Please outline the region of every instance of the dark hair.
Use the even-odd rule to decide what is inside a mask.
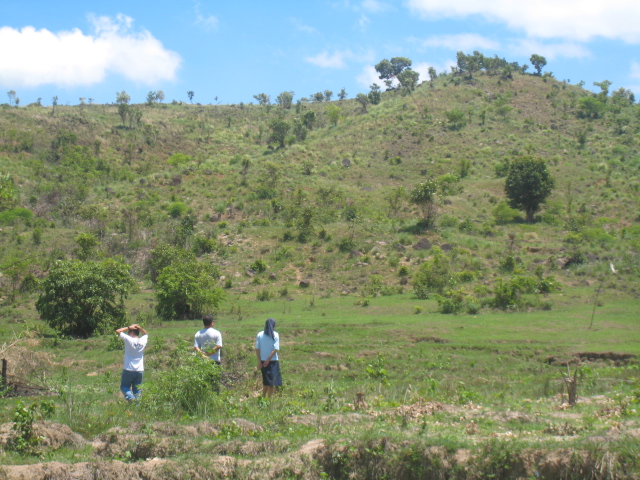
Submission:
[[[208,327],[212,325],[214,321],[214,317],[211,315],[205,315],[203,318],[203,325],[206,327]]]
[[[139,336],[139,332],[140,333],[138,328],[132,328],[134,329],[129,329],[129,333],[135,333],[136,336]]]

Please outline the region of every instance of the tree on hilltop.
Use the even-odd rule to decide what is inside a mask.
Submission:
[[[419,74],[411,69],[412,61],[405,57],[394,57],[390,60],[384,59],[374,66],[379,75],[379,79],[384,80],[386,85],[391,88],[391,83],[395,78],[400,84],[404,93],[411,93],[417,85]]]
[[[546,66],[547,62],[546,58],[540,55],[536,54],[532,54],[530,58],[530,61],[536,70],[536,75],[541,76],[541,71],[544,66]]]

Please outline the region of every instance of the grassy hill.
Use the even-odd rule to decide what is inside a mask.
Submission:
[[[394,478],[429,478],[437,473],[455,478],[524,478],[540,470],[545,478],[568,478],[584,469],[599,478],[637,478],[638,329],[636,316],[640,279],[639,170],[640,108],[626,90],[596,94],[547,76],[483,73],[442,75],[405,96],[401,90],[383,92],[380,104],[363,106],[354,99],[274,105],[197,105],[178,103],[146,105],[0,106],[0,329],[6,341],[1,353],[11,359],[11,374],[56,392],[52,422],[72,429],[63,444],[38,446],[40,453],[79,471],[110,459],[133,476],[164,472],[164,478],[207,478],[203,462],[216,472],[254,478],[293,478],[347,478],[351,472],[371,479],[376,468]],[[97,261],[118,257],[128,264],[138,287],[124,303],[128,321],[144,324],[151,332],[147,402],[135,413],[120,400],[117,385],[121,359],[117,344],[104,335],[79,340],[60,335],[40,320],[35,307],[44,280],[57,260]],[[225,339],[223,393],[194,403],[162,405],[152,393],[179,361],[199,325],[199,312],[171,322],[159,317],[154,253],[168,244],[209,268],[224,297],[216,310]],[[504,186],[510,163],[525,156],[543,159],[556,185],[534,222],[507,206]],[[283,341],[285,392],[270,404],[254,397],[252,338],[269,315],[277,317]],[[428,229],[408,195],[417,184],[433,180],[438,185],[435,224]],[[580,403],[570,412],[562,405],[563,375],[580,363]],[[21,464],[37,462],[36,456],[11,452],[5,440],[4,475],[19,479]],[[1,399],[3,422],[16,418],[17,398]],[[279,455],[275,465],[263,457],[274,450]],[[365,394],[367,405],[355,405],[358,392]],[[0,440],[10,438],[11,428],[4,425]],[[188,437],[197,426],[197,443]],[[230,454],[233,467],[221,459]]]

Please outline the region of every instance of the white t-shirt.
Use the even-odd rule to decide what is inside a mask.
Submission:
[[[194,347],[197,347],[207,353],[213,349],[216,346],[222,347],[222,337],[220,332],[211,327],[209,328],[204,328],[200,330],[195,334]],[[220,361],[220,349],[217,349],[215,353],[209,355],[210,360]]]
[[[271,337],[264,334],[264,331],[262,331],[257,334],[255,348],[260,350],[260,357],[261,361],[265,362],[273,350],[277,351],[271,359],[273,361],[278,361],[279,341],[279,336],[277,332],[274,332],[275,339],[272,339]]]
[[[122,331],[119,335],[124,342],[125,351],[124,358],[124,370],[139,372],[144,372],[143,352],[147,344],[148,338],[148,334],[138,338],[129,336]]]

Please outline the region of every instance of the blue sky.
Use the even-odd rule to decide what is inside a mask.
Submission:
[[[344,87],[350,99],[377,80],[373,66],[382,59],[403,56],[410,58],[424,81],[430,65],[440,72],[455,64],[456,51],[471,53],[475,50],[525,64],[533,52],[547,57],[546,70],[553,72],[556,78],[576,83],[583,79],[586,87],[598,90],[593,81],[611,80],[611,91],[623,87],[631,90],[640,98],[640,2],[636,0],[529,0],[357,0],[244,0],[230,1],[156,0],[102,1],[0,0],[0,89],[14,90],[22,106],[40,99],[48,106],[56,95],[60,104],[79,104],[80,98],[97,103],[114,103],[117,91],[126,90],[134,103],[144,102],[149,91],[163,90],[166,102],[177,100],[188,101],[187,91],[194,91],[194,104],[255,102],[253,95],[264,92],[274,98],[282,91],[295,91],[295,100],[326,89],[337,93]]]

